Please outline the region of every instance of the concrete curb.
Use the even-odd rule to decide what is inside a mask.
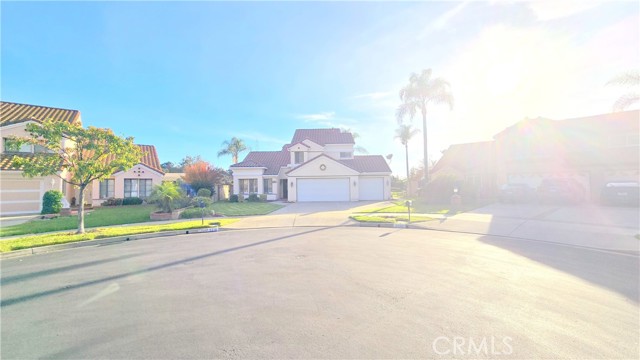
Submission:
[[[4,253],[0,253],[0,260],[9,259],[25,256],[76,248],[102,245],[107,244],[161,237],[204,233],[211,232],[219,232],[223,230],[218,227],[212,227],[208,228],[197,228],[185,230],[179,230],[150,233],[112,237],[99,239],[79,241],[75,242],[22,249]]]

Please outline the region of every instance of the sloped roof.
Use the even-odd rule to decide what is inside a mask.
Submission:
[[[139,164],[145,165],[151,169],[156,171],[164,175],[164,171],[162,170],[155,146],[151,145],[141,145],[137,144],[141,151],[142,151],[143,155]],[[107,163],[112,161],[115,159],[115,155],[108,155],[103,161]],[[91,156],[90,152],[86,151],[87,156]]]
[[[18,171],[22,170],[22,167],[18,167],[13,164],[14,159],[19,158],[32,158],[36,156],[36,155],[41,156],[48,156],[47,154],[41,153],[36,154],[30,153],[2,153],[0,156],[0,170],[7,171]]]
[[[351,133],[342,131],[342,130],[335,128],[329,129],[297,129],[294,134],[291,144],[295,144],[308,139],[318,144],[323,146],[327,144],[354,144],[355,142]]]
[[[266,168],[264,175],[277,175],[281,167],[287,165],[290,161],[290,153],[285,150],[280,151],[253,151],[248,154],[242,162],[232,165],[231,168],[246,167],[262,167]]]
[[[475,169],[485,169],[490,165],[488,164],[493,158],[494,141],[485,141],[483,142],[477,142],[451,145],[443,154],[439,161],[434,166],[432,170],[434,173],[447,167],[463,171],[467,171]]]
[[[1,101],[0,104],[0,126],[5,126],[27,121],[32,120],[41,122],[50,118],[59,121],[66,121],[72,123],[80,122],[80,111],[76,110],[58,108],[35,105],[24,104]]]
[[[356,156],[352,159],[346,159],[336,160],[339,162],[361,173],[392,172],[385,158],[381,155],[362,155],[360,156]]]

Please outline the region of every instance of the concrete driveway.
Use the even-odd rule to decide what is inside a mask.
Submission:
[[[330,226],[343,226],[356,224],[356,222],[348,218],[352,213],[364,210],[370,208],[378,208],[392,203],[385,201],[381,202],[373,201],[362,201],[358,202],[323,202],[293,203],[287,204],[282,208],[268,215],[248,217],[226,227],[233,229],[265,228],[282,227]]]

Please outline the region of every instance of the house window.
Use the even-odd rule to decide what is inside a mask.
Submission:
[[[353,157],[352,152],[340,152],[340,158],[343,159],[349,159]]]
[[[304,162],[304,152],[294,152],[294,163],[296,164],[300,164]]]
[[[113,198],[114,196],[114,190],[115,180],[113,179],[105,179],[107,180],[100,181],[100,199]]]
[[[32,151],[32,145],[27,143],[28,144],[23,144],[19,147],[15,140],[8,138],[3,138],[4,146],[4,151],[6,152],[10,152],[31,153]]]
[[[257,193],[258,189],[257,188],[257,179],[240,179],[239,181],[240,189],[240,193]]]
[[[136,197],[145,198],[150,196],[152,188],[152,179],[124,179],[124,197]]]
[[[263,193],[266,194],[271,194],[272,192],[272,180],[270,179],[263,179]]]
[[[34,147],[34,152],[37,153],[50,153],[53,151],[51,151],[45,147],[38,144],[35,144]]]

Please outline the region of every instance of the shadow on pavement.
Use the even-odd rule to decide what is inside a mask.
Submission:
[[[613,291],[636,303],[640,303],[639,278],[638,269],[640,265],[640,260],[637,256],[618,254],[569,246],[558,245],[551,243],[503,238],[492,236],[483,236],[478,240],[487,244],[499,247],[582,279],[600,287]]]
[[[114,257],[106,259],[88,262],[71,265],[34,272],[13,276],[4,277],[0,277],[0,284],[5,285],[12,283],[24,281],[39,277],[47,276],[59,273],[102,264],[131,258],[140,256],[143,254],[132,254],[122,256]]]
[[[28,295],[0,300],[0,307],[5,307],[28,301],[69,291],[94,285],[121,279],[170,267],[214,256],[222,255],[228,253],[244,249],[262,245],[290,238],[298,237],[307,234],[326,230],[335,227],[324,227],[299,233],[279,237],[217,251],[197,256],[187,258],[133,271],[72,285],[69,285],[62,288],[44,291]]]

